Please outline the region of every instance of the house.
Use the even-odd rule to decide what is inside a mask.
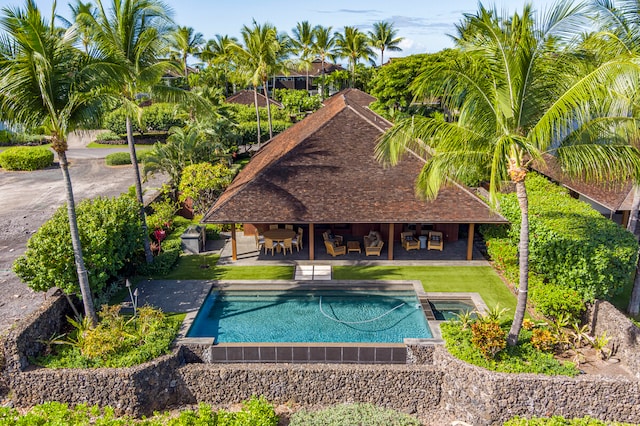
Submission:
[[[415,194],[415,181],[423,166],[423,161],[416,156],[406,155],[396,167],[385,167],[375,157],[374,150],[379,138],[392,124],[366,107],[376,99],[356,89],[347,89],[326,100],[323,107],[273,138],[255,155],[205,215],[203,223],[245,223],[245,234],[251,234],[254,229],[263,229],[271,223],[292,223],[307,227],[309,259],[314,260],[314,242],[326,230],[361,238],[372,230],[380,232],[387,248],[388,259],[392,261],[394,241],[399,241],[400,233],[409,229],[419,233],[423,230],[442,231],[445,242],[458,241],[461,226],[467,229],[467,259],[471,260],[471,254],[475,224],[508,222],[469,189],[453,182],[441,190],[436,200],[426,201]],[[235,248],[235,227],[232,226],[232,243]]]
[[[627,226],[633,202],[634,192],[634,187],[632,182],[616,183],[588,183],[583,180],[569,177],[563,173],[555,157],[549,154],[543,154],[544,164],[534,164],[533,169],[560,185],[568,189],[571,196],[575,198],[588,203],[596,210],[622,226]]]
[[[242,90],[226,98],[226,102],[251,106],[255,106],[255,94],[253,90]],[[267,103],[267,98],[259,92],[257,93],[258,103],[258,107],[266,107]],[[279,102],[269,98],[270,105],[282,109],[283,105]]]
[[[286,75],[275,75],[269,85],[269,90],[276,89],[284,89],[307,90],[307,75],[309,79],[308,86],[310,94],[315,94],[319,91],[318,80],[322,75],[329,75],[336,71],[345,69],[340,65],[324,61],[324,69],[321,59],[316,59],[311,62],[309,71],[298,69],[289,69]]]

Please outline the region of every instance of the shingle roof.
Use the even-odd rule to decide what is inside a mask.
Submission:
[[[505,219],[491,210],[482,200],[460,185],[452,185],[443,189],[435,200],[428,202],[416,197],[414,185],[423,163],[415,157],[407,156],[398,166],[386,168],[374,158],[374,149],[378,139],[392,124],[363,106],[375,99],[358,90],[346,90],[327,100],[322,108],[275,137],[254,156],[205,216],[204,222],[221,223],[239,222],[252,223],[457,223],[505,223]]]
[[[625,210],[631,210],[633,199],[633,182],[602,184],[588,183],[582,180],[569,178],[562,170],[555,157],[548,154],[544,154],[543,158],[546,164],[534,164],[533,169],[550,178],[564,186],[590,199],[612,211]]]
[[[322,75],[322,62],[320,59],[316,59],[311,62],[311,66],[308,72],[310,77],[317,77]],[[339,64],[334,64],[330,62],[324,61],[324,74],[330,74],[334,72],[334,71],[343,70],[343,67]],[[291,68],[288,71],[287,77],[297,76],[306,76],[308,71]]]
[[[226,98],[226,103],[233,103],[245,105],[249,105],[254,106],[254,99],[255,93],[251,90],[242,90]],[[264,95],[258,92],[258,107],[266,107],[266,99]],[[279,108],[283,107],[281,103],[276,101],[272,99],[268,99],[272,106],[273,105]]]

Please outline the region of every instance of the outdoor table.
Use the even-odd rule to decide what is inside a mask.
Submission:
[[[267,230],[263,232],[263,236],[277,243],[282,242],[287,239],[295,237],[296,233],[292,230],[279,228],[277,229]],[[281,247],[279,244],[276,249],[277,253],[281,251]]]

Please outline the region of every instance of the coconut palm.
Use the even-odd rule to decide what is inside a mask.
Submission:
[[[258,147],[260,143],[260,123],[258,106],[257,87],[262,85],[266,102],[269,127],[269,137],[273,138],[272,124],[268,88],[268,80],[269,76],[284,68],[282,58],[286,51],[286,44],[273,25],[267,23],[260,25],[254,19],[252,27],[244,26],[241,30],[244,47],[237,47],[233,48],[237,56],[239,66],[245,70],[249,81],[254,89],[254,99],[256,110],[258,126]]]
[[[58,15],[57,18],[62,21],[66,28],[71,27],[76,20],[77,16],[83,13],[94,14],[95,12],[95,6],[90,2],[84,3],[80,0],[76,0],[75,4],[70,2],[69,6],[71,13],[71,21],[66,20],[64,17]],[[91,41],[91,33],[89,28],[78,23],[76,23],[79,33],[79,40],[83,47],[84,51],[88,54]]]
[[[0,26],[4,33],[0,41],[0,106],[4,120],[27,127],[43,126],[51,136],[51,147],[56,152],[65,185],[67,208],[73,250],[85,315],[94,325],[97,320],[86,267],[82,255],[82,247],[79,235],[71,178],[69,174],[67,156],[67,134],[80,126],[94,122],[101,112],[101,102],[105,99],[97,90],[102,81],[113,77],[108,68],[98,63],[74,47],[73,31],[66,31],[61,38],[59,29],[55,28],[52,21],[48,25],[43,19],[34,1],[27,0],[23,9],[4,7],[0,19]]]
[[[369,31],[369,38],[372,46],[380,50],[381,56],[380,66],[384,65],[384,54],[385,50],[392,51],[403,51],[398,45],[405,39],[402,37],[396,37],[399,30],[393,29],[393,24],[385,21],[380,21],[373,24],[373,31]]]
[[[179,66],[173,61],[159,60],[160,56],[166,49],[166,39],[172,24],[166,5],[156,0],[113,0],[107,9],[103,0],[96,0],[97,12],[95,16],[85,13],[78,15],[78,21],[91,28],[96,50],[121,70],[121,75],[114,87],[114,91],[119,97],[127,113],[126,121],[127,139],[135,175],[136,194],[140,205],[140,214],[144,235],[143,242],[147,264],[153,261],[144,209],[142,187],[139,168],[137,164],[132,125],[132,119],[141,117],[141,108],[137,101],[137,96],[144,93],[175,100],[182,91],[160,83],[162,76],[169,71],[181,72]]]
[[[197,55],[201,60],[206,62],[209,67],[217,66],[222,70],[222,76],[224,87],[224,93],[226,97],[228,94],[228,75],[232,70],[232,66],[234,62],[234,54],[231,46],[238,44],[238,40],[234,37],[224,36],[216,34],[214,39],[208,40],[204,48]]]
[[[321,61],[321,82],[320,89],[321,99],[324,99],[325,83],[325,64],[327,59],[334,60],[337,53],[336,38],[335,33],[332,32],[332,27],[325,27],[318,25],[313,29],[315,41],[313,48],[313,52]]]
[[[336,37],[337,55],[348,59],[351,73],[351,86],[352,88],[355,80],[356,65],[360,59],[364,59],[366,61],[370,61],[376,56],[371,47],[367,36],[356,28],[349,26],[344,26],[344,33],[336,33]]]
[[[295,29],[291,29],[293,34],[292,41],[293,47],[300,59],[300,68],[306,70],[306,90],[309,91],[309,72],[313,58],[313,49],[315,42],[315,34],[309,22],[307,21],[297,22]]]
[[[490,171],[490,195],[492,203],[503,183],[514,184],[520,208],[519,279],[516,312],[507,340],[510,345],[516,345],[526,308],[528,287],[528,202],[525,180],[532,161],[542,161],[542,154],[554,152],[565,173],[597,181],[639,177],[640,152],[618,133],[631,119],[633,97],[639,76],[638,66],[624,57],[602,64],[589,72],[578,75],[577,71],[585,69],[581,64],[575,65],[579,57],[554,47],[554,41],[570,43],[561,36],[576,34],[581,27],[582,9],[566,1],[558,4],[536,24],[530,4],[524,7],[522,13],[501,17],[496,10],[487,10],[481,5],[478,13],[466,16],[456,41],[461,51],[461,60],[450,63],[436,72],[447,80],[442,95],[451,110],[458,112],[457,121],[451,122],[435,118],[414,117],[397,122],[384,136],[377,147],[377,158],[395,165],[405,151],[424,158],[425,164],[417,181],[418,190],[428,199],[435,199],[440,188],[451,180],[460,180],[480,165]],[[431,75],[423,75],[413,83],[418,88],[428,85]]]
[[[183,75],[186,79],[188,76],[188,69],[187,60],[189,55],[196,55],[200,52],[200,48],[206,43],[202,33],[196,32],[192,27],[178,26],[169,33],[169,48],[171,52],[177,54],[183,70]]]

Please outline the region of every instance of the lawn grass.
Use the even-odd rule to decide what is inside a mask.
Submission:
[[[293,279],[294,266],[245,266],[241,267],[233,266],[226,267],[222,266],[215,266],[219,258],[219,254],[204,255],[184,255],[183,253],[174,269],[166,276],[155,278],[174,280],[178,279],[227,280],[254,280]],[[201,265],[207,265],[204,269]]]
[[[516,299],[494,270],[489,266],[375,266],[371,267],[363,266],[334,266],[333,271],[333,278],[339,280],[420,280],[426,292],[478,292],[489,308],[499,305],[504,308],[510,309],[509,314],[514,315],[516,304]]]

